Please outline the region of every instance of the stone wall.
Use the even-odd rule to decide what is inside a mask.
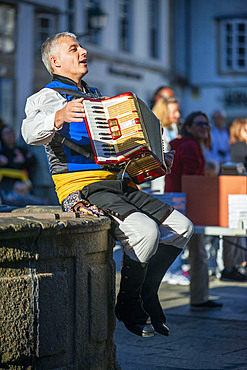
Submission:
[[[118,369],[113,333],[115,328],[114,306],[115,294],[115,266],[112,256],[112,242],[109,235],[110,221],[107,217],[95,218],[91,216],[82,216],[76,219],[75,214],[62,213],[59,209],[48,208],[29,207],[0,215],[0,368],[25,369],[94,369]]]

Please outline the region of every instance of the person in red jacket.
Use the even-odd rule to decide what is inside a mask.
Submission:
[[[210,128],[207,115],[201,111],[195,111],[186,117],[181,132],[181,137],[170,142],[171,149],[176,151],[171,173],[166,175],[165,188],[165,192],[182,192],[182,175],[205,175],[205,161],[203,153],[203,147],[208,148],[211,143],[211,139]],[[204,242],[204,236],[200,234],[194,234],[187,245],[189,250],[190,274],[190,309],[194,311],[203,310],[222,307],[222,304],[209,300],[209,284],[207,258]]]
[[[176,151],[172,171],[169,175],[166,175],[165,188],[165,192],[182,192],[182,185],[181,181],[183,175],[205,175],[205,161],[203,153],[203,146],[207,148],[211,143],[210,126],[209,128],[208,118],[206,114],[200,111],[196,111],[191,113],[186,119],[182,127],[181,134],[182,138],[175,139],[170,142],[171,149]]]

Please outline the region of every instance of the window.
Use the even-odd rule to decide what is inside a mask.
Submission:
[[[247,72],[247,18],[239,19],[234,19],[222,20],[220,24],[221,38],[221,68],[223,72]]]
[[[0,116],[7,124],[11,124],[12,125],[14,121],[15,123],[14,110],[13,106],[14,108],[15,100],[14,102],[15,97],[14,82],[14,78],[9,78],[1,77],[0,80]]]
[[[10,53],[14,51],[15,47],[14,28],[15,30],[15,8],[7,5],[1,4],[0,5],[0,52],[5,53]]]
[[[96,27],[94,26],[96,25],[90,25],[90,20],[89,11],[88,14],[88,30],[90,37],[90,41],[95,44],[98,45],[100,45],[101,41],[101,30]],[[88,10],[100,8],[100,0],[90,0],[89,2],[89,6]]]
[[[120,0],[119,3],[119,25],[120,45],[120,50],[125,51],[131,51],[132,46],[131,42],[132,38],[131,36],[132,34],[132,30],[131,26],[132,22],[131,11],[131,1],[129,0]]]
[[[37,55],[39,59],[40,57],[40,52],[42,43],[49,37],[56,33],[56,17],[54,14],[38,13],[36,15],[36,43],[35,43],[37,50]]]
[[[149,22],[148,20],[149,28],[149,38],[150,52],[150,56],[154,58],[159,58],[159,52],[160,54],[159,47],[159,28],[160,30],[159,17],[160,12],[159,5],[159,0],[149,0]]]

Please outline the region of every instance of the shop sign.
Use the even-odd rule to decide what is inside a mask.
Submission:
[[[139,73],[132,70],[127,69],[126,66],[119,66],[111,65],[108,70],[110,74],[112,74],[127,78],[136,79],[141,79],[143,78],[142,74]]]
[[[247,87],[245,88],[240,88],[242,87],[238,88],[229,88],[225,90],[224,95],[224,105],[226,109],[231,109],[247,107]]]

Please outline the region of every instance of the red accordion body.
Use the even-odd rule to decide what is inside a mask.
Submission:
[[[109,98],[95,99],[84,99],[83,103],[85,108],[87,129],[91,142],[94,153],[96,163],[105,166],[112,166],[117,165],[124,169],[134,181],[138,184],[148,181],[166,174],[166,167],[164,162],[164,158],[161,135],[161,129],[160,122],[150,109],[135,95],[129,92]]]

